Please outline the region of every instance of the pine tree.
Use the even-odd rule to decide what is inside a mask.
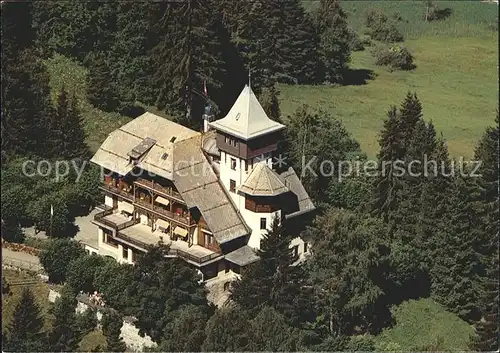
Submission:
[[[118,2],[116,10],[116,31],[113,33],[114,37],[111,49],[109,53],[113,79],[116,83],[116,93],[118,97],[118,111],[124,114],[130,115],[135,113],[137,100],[146,104],[154,104],[154,93],[148,84],[149,76],[153,75],[153,68],[150,62],[151,59],[148,53],[151,49],[152,41],[149,37],[150,33],[150,28],[149,24],[150,16],[150,10],[154,8],[153,4],[145,3]]]
[[[478,319],[479,310],[478,306],[479,298],[478,278],[481,266],[480,256],[477,252],[477,243],[481,238],[473,203],[475,193],[471,186],[472,180],[462,177],[458,177],[453,185],[449,211],[445,222],[446,226],[441,231],[441,237],[436,245],[435,264],[431,271],[432,277],[432,293],[438,301],[460,316],[463,320],[472,321]]]
[[[482,261],[485,272],[480,280],[481,290],[480,306],[482,317],[476,324],[478,338],[475,344],[475,348],[481,351],[492,351],[499,348],[498,310],[499,296],[498,264],[499,216],[499,193],[498,189],[499,177],[499,133],[500,129],[498,111],[497,111],[495,126],[487,129],[475,150],[475,159],[482,163],[480,170],[481,175],[477,180],[480,192],[479,203],[478,207],[483,213],[481,230],[482,234],[482,246],[478,249],[482,256]]]
[[[41,316],[40,309],[36,303],[33,293],[29,289],[25,288],[22,292],[19,302],[15,307],[13,317],[7,328],[8,333],[3,346],[3,350],[11,352],[30,352],[45,351],[45,344],[46,342],[43,330],[44,322]]]
[[[288,1],[280,1],[280,14],[281,36],[278,40],[276,49],[281,60],[281,70],[282,70],[280,82],[287,82],[290,78],[292,83],[309,84],[318,82],[318,74],[321,61],[317,51],[319,44],[319,38],[314,28],[313,20],[303,7],[302,1],[298,0],[290,0]]]
[[[320,49],[324,70],[324,77],[328,82],[339,83],[343,81],[347,67],[347,63],[350,61],[349,32],[347,25],[347,16],[340,6],[340,0],[321,0],[316,16],[316,25],[320,34]]]
[[[397,109],[394,105],[388,113],[388,117],[384,122],[384,126],[379,140],[380,150],[378,154],[379,167],[378,174],[374,184],[373,192],[372,213],[377,215],[381,215],[386,221],[388,218],[388,213],[395,208],[396,196],[397,190],[400,186],[399,179],[394,176],[392,170],[397,160],[401,161],[404,157],[403,141]]]
[[[120,336],[121,332],[121,328],[123,324],[123,318],[115,312],[106,312],[103,316],[101,324],[102,326],[103,333],[106,338],[106,347],[105,351],[110,352],[122,352],[126,351],[126,345],[123,340]]]
[[[65,286],[60,296],[56,301],[52,310],[52,314],[54,315],[54,323],[51,331],[49,335],[50,350],[56,352],[71,352],[76,350],[79,344],[81,338],[76,319],[75,311],[77,303],[76,296],[71,287]]]
[[[298,325],[311,318],[311,313],[306,296],[304,268],[300,265],[292,265],[294,260],[290,244],[291,238],[282,227],[278,218],[274,219],[272,227],[261,240],[261,245],[258,253],[260,261],[252,265],[245,271],[241,280],[236,282],[231,291],[231,298],[242,307],[249,310],[257,310],[266,306],[271,306],[285,317],[291,325]]]
[[[76,158],[81,159],[89,155],[88,147],[85,142],[85,132],[83,128],[83,119],[80,114],[78,103],[75,93],[73,92],[70,98],[66,103],[67,109],[64,115],[60,115],[58,118],[63,137],[60,145],[61,157],[68,159],[74,159]]]
[[[408,92],[401,106],[400,111],[400,127],[402,134],[402,138],[405,144],[405,153],[407,148],[410,143],[414,130],[418,121],[422,120],[422,106],[415,92],[414,93]]]
[[[27,2],[4,2],[2,6],[2,68],[1,72],[2,88],[2,116],[1,123],[2,145],[2,158],[11,155],[36,155],[50,158],[48,144],[51,139],[49,126],[50,118],[53,112],[52,105],[50,99],[49,78],[37,51],[33,47],[35,33],[31,27],[32,17],[32,4]]]
[[[263,89],[260,95],[259,100],[264,110],[270,119],[282,123],[280,106],[279,103],[279,91],[275,85],[270,86],[272,87],[267,88],[267,87]]]
[[[89,102],[99,109],[106,111],[116,111],[118,104],[118,99],[115,84],[112,79],[112,72],[108,60],[108,54],[104,52],[96,52],[88,57],[89,74],[87,92]]]
[[[201,91],[204,80],[209,90],[217,90],[222,86],[221,82],[224,75],[224,65],[220,53],[220,43],[215,35],[216,18],[213,7],[210,2],[199,0],[189,0],[184,2],[166,3],[160,5],[160,10],[163,15],[154,32],[159,38],[158,43],[153,49],[152,54],[153,64],[156,70],[152,78],[152,84],[158,91],[156,104],[159,109],[165,109],[180,122],[196,130],[201,128],[201,116],[206,102]]]

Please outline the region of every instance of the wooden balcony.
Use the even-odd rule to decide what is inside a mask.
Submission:
[[[151,204],[151,202],[149,198],[142,200],[136,197],[135,204],[147,210],[152,211],[159,215],[167,218],[183,225],[190,226],[194,226],[196,223],[194,219],[180,215],[165,209],[163,207]]]
[[[176,191],[169,187],[166,187],[158,183],[142,178],[136,178],[138,179],[133,182],[137,185],[154,191],[161,195],[169,197],[174,199],[185,204],[185,202],[182,197],[180,193]]]
[[[134,197],[133,190],[129,191],[125,191],[130,189],[126,188],[120,188],[116,186],[112,185],[109,185],[104,183],[103,185],[99,186],[100,189],[118,196],[120,196],[130,201],[133,201]]]

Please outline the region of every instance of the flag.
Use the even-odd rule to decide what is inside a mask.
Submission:
[[[51,206],[50,213],[52,217],[54,213],[54,212],[52,204]]]
[[[206,84],[206,80],[204,79],[203,83],[204,87],[203,86],[205,96],[209,96],[208,95]]]

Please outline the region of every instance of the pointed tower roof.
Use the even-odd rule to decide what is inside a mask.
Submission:
[[[225,117],[219,120],[210,123],[210,126],[216,129],[240,138],[247,140],[285,128],[285,125],[281,124],[270,119],[265,112],[251,88],[246,84],[233,106]]]
[[[243,184],[239,188],[240,191],[249,195],[258,196],[275,196],[290,191],[281,180],[279,176],[264,163],[257,163]]]

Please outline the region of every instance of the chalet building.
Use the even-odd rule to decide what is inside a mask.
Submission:
[[[216,121],[207,107],[204,117],[204,132],[200,133],[148,112],[138,117],[110,134],[90,161],[104,169],[105,175],[101,188],[105,195],[105,203],[92,221],[98,228],[98,250],[101,255],[109,256],[120,262],[133,263],[152,245],[162,242],[171,246],[168,256],[181,258],[201,272],[205,281],[217,277],[235,276],[245,266],[259,259],[254,250],[259,248],[262,235],[271,227],[274,217],[289,220],[295,234],[299,234],[298,226],[314,210],[314,206],[294,170],[290,168],[277,172],[273,167],[273,159],[277,152],[277,143],[285,126],[268,118],[250,87],[246,85],[226,117]],[[293,251],[298,258],[308,251],[306,242],[297,237],[292,242]]]

